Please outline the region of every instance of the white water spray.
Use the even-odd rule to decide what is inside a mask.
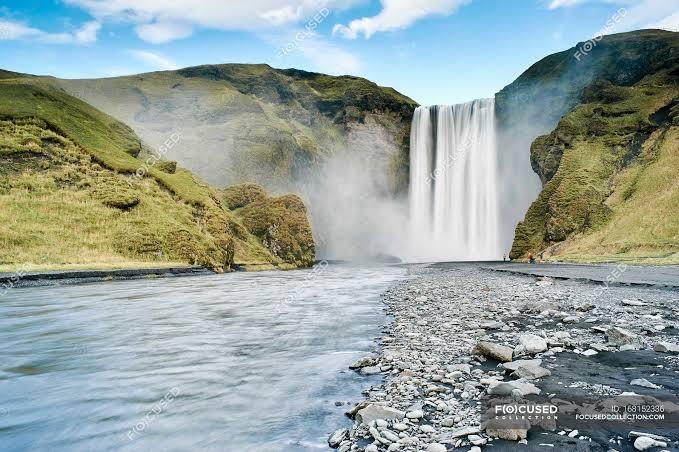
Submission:
[[[497,260],[502,258],[502,250],[499,211],[498,172],[498,160],[495,125],[494,99],[483,99],[451,106],[418,107],[414,114],[411,132],[410,173],[410,260],[431,261]]]

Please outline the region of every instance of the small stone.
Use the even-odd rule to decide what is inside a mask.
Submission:
[[[478,446],[474,446],[469,449],[469,452],[481,452],[482,449]]]
[[[369,367],[364,367],[360,369],[360,372],[365,375],[372,375],[380,373],[381,371],[380,367],[376,366],[367,366]]]
[[[409,419],[418,419],[423,417],[424,416],[424,412],[421,410],[414,410],[406,413],[406,417]]]
[[[343,428],[335,431],[328,439],[328,443],[331,448],[335,448],[339,447],[342,441],[348,437],[349,432],[347,428]]]
[[[635,379],[630,382],[630,385],[632,385],[644,387],[652,389],[660,389],[661,387],[643,378],[638,378],[640,379]]]
[[[426,450],[426,452],[447,452],[447,448],[442,444],[438,443],[433,443],[429,444]]]
[[[524,334],[519,337],[519,341],[520,345],[522,345],[525,352],[531,354],[539,353],[548,349],[547,340],[537,335],[531,334]]]
[[[512,360],[513,350],[509,347],[485,341],[480,341],[482,342],[478,342],[474,350],[474,353],[490,358],[494,359],[501,362],[508,362]]]
[[[578,317],[574,316],[567,316],[562,319],[563,324],[564,323],[576,323],[580,320]]]
[[[535,285],[539,287],[544,287],[553,285],[553,281],[552,278],[547,277],[543,277],[535,282]]]
[[[469,435],[467,438],[470,443],[475,446],[478,446],[485,445],[487,441],[486,439],[478,435]]]
[[[488,394],[494,395],[507,396],[512,395],[516,391],[523,396],[533,394],[539,395],[541,391],[534,384],[524,381],[519,380],[512,382],[502,382],[492,385],[488,388]]]
[[[441,425],[445,427],[451,427],[456,424],[454,419],[449,417],[450,418],[446,418],[441,421]]]
[[[406,424],[402,423],[394,423],[392,427],[399,432],[404,431],[408,429],[408,427]]]
[[[624,329],[617,327],[610,327],[606,332],[606,337],[609,343],[619,347],[626,345],[631,345],[637,348],[642,348],[644,344],[642,340],[637,335],[630,332]]]
[[[421,431],[424,433],[431,433],[435,432],[435,429],[430,425],[426,424],[420,426],[419,429]]]
[[[659,342],[654,345],[654,351],[662,353],[679,353],[679,345],[668,342]]]
[[[576,438],[574,437],[578,436],[579,432],[578,430],[574,430],[569,433],[568,432],[568,437],[572,438]]]
[[[663,448],[667,447],[667,442],[659,441],[649,437],[645,436],[639,436],[635,441],[633,445],[635,449],[643,451],[648,449],[657,447],[659,448]]]
[[[402,420],[406,414],[399,410],[386,406],[374,404],[370,404],[356,413],[356,420],[361,423],[368,424],[372,421],[379,419],[390,420]]]
[[[533,380],[541,378],[547,376],[551,376],[551,371],[545,368],[537,366],[533,366],[529,367],[521,367],[512,373],[511,376],[518,379]]]
[[[537,359],[525,360],[521,359],[523,360],[518,360],[510,362],[504,363],[501,365],[504,369],[512,371],[516,371],[519,367],[539,367],[542,363],[542,359]]]
[[[382,436],[392,442],[396,442],[399,440],[399,436],[395,433],[389,430],[384,429],[380,432]]]
[[[488,428],[486,430],[486,434],[492,437],[513,441],[516,441],[527,438],[527,429],[498,429]]]
[[[446,366],[446,370],[449,372],[453,372],[460,371],[464,373],[469,374],[471,373],[471,366],[468,364],[452,364],[454,365],[450,365]]]
[[[623,299],[622,302],[623,305],[628,306],[632,306],[636,307],[647,306],[645,305],[647,304],[637,300],[633,300]]]
[[[366,445],[365,452],[378,452],[378,448],[376,444],[371,444],[367,446]]]
[[[349,368],[353,370],[375,365],[375,359],[371,357],[365,357],[356,361],[349,366]]]
[[[593,356],[598,354],[597,350],[589,349],[583,352],[582,355],[587,356]]]

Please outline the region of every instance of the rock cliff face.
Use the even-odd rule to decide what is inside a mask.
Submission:
[[[679,244],[679,192],[673,172],[679,169],[677,117],[679,98],[679,37],[677,33],[647,30],[604,37],[591,53],[582,57],[580,62],[573,56],[579,47],[545,58],[498,95],[503,104],[498,113],[506,128],[518,128],[522,121],[541,122],[543,128],[563,112],[553,131],[536,137],[530,148],[531,165],[544,187],[517,228],[510,257],[519,258],[545,250],[547,257],[572,260],[620,260],[629,259],[653,262],[674,262],[678,260]],[[534,96],[540,100],[537,105],[527,101],[522,112],[507,97],[512,92],[523,92],[527,100]],[[544,119],[536,119],[543,111]]]
[[[269,189],[288,190],[301,185],[329,159],[344,152],[360,152],[377,166],[391,169],[389,180],[384,188],[393,192],[406,190],[408,169],[402,165],[407,161],[410,123],[416,103],[392,89],[382,87],[362,78],[346,76],[336,77],[293,69],[279,70],[265,65],[225,64],[192,67],[181,70],[95,80],[59,80],[55,82],[69,92],[128,124],[152,147],[159,147],[171,132],[182,136],[176,148],[169,152],[170,157],[215,185],[255,182]]]

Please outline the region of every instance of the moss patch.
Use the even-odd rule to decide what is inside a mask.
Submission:
[[[544,188],[518,227],[510,256],[516,259],[545,250],[550,258],[580,261],[591,260],[627,260],[661,262],[674,262],[678,260],[679,242],[679,216],[671,212],[677,212],[678,187],[672,174],[678,169],[677,127],[673,125],[679,101],[679,81],[668,71],[662,71],[640,81],[633,86],[615,86],[607,82],[594,82],[586,89],[582,100],[588,102],[580,105],[562,119],[554,131],[535,140],[531,148],[531,163],[543,181]]]

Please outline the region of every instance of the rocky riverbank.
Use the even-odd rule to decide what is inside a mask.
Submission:
[[[361,450],[368,452],[387,451],[513,450],[630,450],[679,449],[679,430],[675,422],[679,407],[675,400],[679,387],[679,322],[679,292],[674,289],[614,286],[498,273],[467,264],[443,269],[420,266],[411,269],[417,276],[388,291],[383,298],[393,320],[381,340],[381,352],[352,364],[352,369],[362,374],[384,374],[383,384],[364,390],[365,398],[346,412],[354,423],[331,434],[328,443],[342,452]],[[663,408],[666,420],[653,423],[599,424],[594,421],[564,422],[585,408],[600,407],[631,397],[641,397],[644,404]],[[558,415],[551,419],[524,420],[510,425],[493,423],[486,412],[497,405],[497,398],[515,403],[548,403],[558,407]]]

